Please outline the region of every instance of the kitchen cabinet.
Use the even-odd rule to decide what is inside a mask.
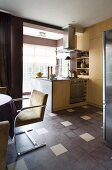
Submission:
[[[82,76],[86,75],[89,75],[89,52],[82,52],[78,55],[77,56],[77,75],[84,75]]]
[[[79,35],[77,35],[77,49],[83,51],[89,51],[89,47],[90,49],[89,44],[89,36],[88,32],[84,32],[83,34]]]
[[[46,109],[50,111],[51,112],[63,109],[69,106],[70,98],[70,80],[52,80],[45,78],[47,79],[43,78],[32,78],[31,84],[32,88],[32,90],[35,89],[43,92],[48,94],[48,97]]]
[[[70,100],[70,80],[56,80],[58,81],[53,81],[53,88],[52,90],[53,94],[52,98],[53,104],[53,111],[61,110],[63,108],[67,108],[65,107],[69,106]]]

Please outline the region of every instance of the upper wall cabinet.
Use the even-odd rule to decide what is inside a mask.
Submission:
[[[89,38],[87,34],[85,33],[84,33],[80,35],[77,35],[77,49],[83,51],[89,51]]]

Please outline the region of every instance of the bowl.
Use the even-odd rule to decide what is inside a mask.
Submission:
[[[41,72],[39,72],[37,73],[36,74],[37,77],[42,77],[43,75],[43,73]]]

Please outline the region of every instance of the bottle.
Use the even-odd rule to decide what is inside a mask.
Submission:
[[[50,69],[49,71],[50,67],[48,65],[48,80],[50,78],[49,73]]]
[[[81,63],[80,67],[83,68],[87,67],[86,66],[86,64],[84,58],[81,62]]]
[[[53,73],[53,67],[51,65],[51,76]]]

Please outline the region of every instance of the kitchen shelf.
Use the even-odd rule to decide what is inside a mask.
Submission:
[[[77,56],[77,69],[76,67],[77,71],[77,75],[89,75],[89,52],[86,52],[86,56],[82,53],[81,52],[79,56]]]
[[[77,60],[88,59],[90,57],[85,57],[87,56],[83,57],[77,57]]]
[[[79,69],[84,69],[82,70],[86,69],[90,69],[88,68],[76,68]]]

